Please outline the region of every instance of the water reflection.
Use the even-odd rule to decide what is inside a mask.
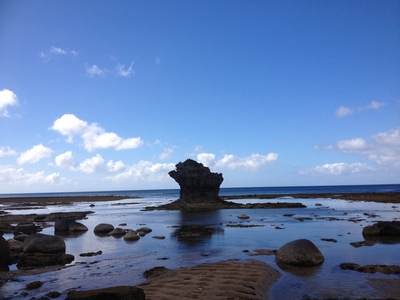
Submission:
[[[222,224],[220,211],[189,212],[181,211],[179,215],[179,225],[172,227],[177,229],[172,232],[172,237],[177,239],[178,242],[188,247],[195,247],[199,245],[203,244],[211,240],[212,236],[216,234],[220,235],[224,235],[224,229],[220,227]]]

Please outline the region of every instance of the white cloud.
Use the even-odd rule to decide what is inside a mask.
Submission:
[[[52,151],[51,149],[46,147],[41,144],[39,144],[26,151],[21,154],[20,155],[17,160],[18,164],[33,163],[35,163],[51,155]]]
[[[366,159],[374,162],[380,165],[387,165],[385,166],[400,168],[400,128],[396,128],[388,131],[380,133],[376,135],[372,136],[372,140],[368,143],[365,139],[359,138],[348,140],[342,140],[337,142],[336,147],[339,151],[350,154],[356,154],[363,155]]]
[[[10,117],[10,112],[9,114],[8,108],[12,106],[18,106],[19,103],[18,98],[15,93],[14,94],[11,90],[5,89],[4,89],[0,91],[0,117]]]
[[[68,151],[64,153],[57,156],[55,159],[56,166],[60,167],[60,168],[72,170],[76,170],[77,167],[76,164],[73,159],[73,156],[71,151]]]
[[[361,163],[354,163],[350,164],[344,163],[333,163],[331,164],[326,164],[314,167],[314,168],[300,172],[300,174],[314,175],[318,176],[319,175],[344,175],[360,173],[371,169],[367,164]]]
[[[107,169],[109,172],[116,173],[124,172],[127,168],[127,166],[121,161],[120,160],[115,162],[112,160],[107,163]]]
[[[125,66],[121,64],[118,64],[116,67],[117,74],[122,77],[128,77],[134,74],[133,65],[134,62],[132,62],[129,67],[125,68]]]
[[[42,185],[46,185],[62,184],[68,181],[64,178],[60,177],[59,173],[54,173],[46,175],[44,171],[40,171],[35,173],[30,173],[26,172],[22,167],[17,169],[10,166],[0,166],[0,184],[6,184],[14,186],[18,186],[25,185],[23,186]]]
[[[366,110],[375,109],[375,110],[380,108],[386,105],[386,103],[382,102],[375,101],[371,101],[370,103],[364,106],[357,107],[353,107],[351,108],[342,106],[340,107],[335,111],[335,115],[338,117],[343,117],[359,112]]]
[[[67,137],[67,142],[72,142],[74,137],[77,136],[82,137],[84,148],[90,152],[96,149],[113,148],[117,150],[134,149],[142,146],[143,142],[140,137],[136,138],[128,138],[124,139],[112,132],[107,132],[97,124],[93,123],[89,125],[86,121],[81,120],[72,114],[64,114],[62,117],[56,120],[50,129],[54,130]]]
[[[91,158],[87,159],[81,163],[80,162],[79,169],[79,170],[85,173],[96,173],[103,170],[103,166],[104,160],[101,155],[97,154],[97,155]]]
[[[0,158],[3,157],[8,156],[12,156],[17,154],[17,152],[9,147],[0,147]]]
[[[173,155],[174,149],[170,147],[166,147],[162,149],[164,150],[163,151],[159,156],[159,158],[162,160],[168,159]]]
[[[77,118],[75,115],[71,114],[64,114],[63,116],[55,121],[53,125],[50,129],[57,131],[61,134],[66,136],[68,137],[67,141],[72,143],[74,135],[80,135],[84,132],[88,125],[86,121],[83,121]]]
[[[335,111],[335,115],[338,117],[344,117],[348,115],[350,115],[354,113],[354,110],[350,108],[341,106],[342,107],[340,107]]]
[[[275,162],[278,158],[278,153],[270,153],[265,155],[257,154],[253,154],[247,157],[239,157],[235,155],[231,154],[226,154],[222,159],[218,160],[215,159],[215,155],[211,153],[201,153],[197,155],[197,160],[207,166],[212,167],[216,167],[233,169],[237,169],[245,171],[255,171],[259,170],[263,166]]]
[[[106,70],[99,67],[100,66],[94,65],[90,66],[86,65],[86,73],[89,77],[93,77],[97,76],[102,77],[106,75]]]
[[[114,181],[132,180],[133,181],[161,181],[165,179],[169,178],[168,172],[175,169],[175,165],[171,163],[167,164],[154,163],[147,161],[138,161],[140,163],[129,166],[125,166],[124,171],[116,175],[107,177],[107,179]]]

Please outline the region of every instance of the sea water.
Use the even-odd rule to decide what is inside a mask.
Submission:
[[[75,256],[75,260],[68,268],[33,276],[24,276],[15,281],[9,282],[0,289],[0,298],[13,299],[28,299],[45,295],[49,290],[56,290],[64,294],[72,289],[90,289],[121,285],[135,285],[145,281],[142,272],[156,266],[164,266],[168,268],[191,267],[201,263],[221,261],[227,259],[256,259],[264,261],[280,271],[282,276],[269,292],[269,298],[274,299],[332,298],[377,298],[381,297],[368,283],[368,278],[400,278],[398,275],[367,274],[341,270],[339,265],[344,262],[352,262],[360,264],[400,264],[400,240],[378,241],[374,246],[355,248],[349,243],[363,241],[362,228],[380,220],[400,220],[399,205],[392,204],[326,199],[295,199],[290,197],[262,200],[249,197],[234,202],[244,203],[263,202],[300,202],[308,207],[292,209],[227,209],[203,212],[159,211],[142,211],[147,206],[155,206],[173,201],[179,197],[179,190],[154,190],[146,191],[100,192],[110,195],[123,194],[142,198],[127,198],[122,200],[90,203],[81,202],[66,206],[52,205],[42,208],[13,211],[9,213],[42,213],[92,210],[87,219],[78,221],[88,226],[89,231],[81,234],[64,236],[67,252]],[[275,263],[275,256],[251,256],[259,249],[279,249],[283,244],[301,238],[307,238],[317,246],[325,257],[324,263],[316,268],[282,269]],[[400,191],[400,185],[376,185],[372,186],[264,188],[231,188],[221,189],[221,195],[230,195],[330,193]],[[127,242],[120,238],[95,236],[93,229],[98,223],[110,223],[117,227],[137,229],[144,226],[152,228],[153,232],[135,242]],[[187,240],[180,238],[179,231],[182,225],[193,225],[210,229],[209,233],[197,239]],[[20,294],[26,284],[36,280],[44,281],[43,286],[24,297]],[[102,255],[91,257],[80,257],[80,253],[103,251]],[[54,227],[46,227],[42,233],[54,235]],[[251,218],[244,220],[237,218],[241,214],[246,214]],[[166,236],[164,240],[152,239],[154,235]],[[337,240],[332,242],[320,240],[325,238]],[[6,234],[5,239],[13,237]],[[91,192],[94,196],[100,193]]]

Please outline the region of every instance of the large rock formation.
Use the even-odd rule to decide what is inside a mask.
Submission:
[[[220,186],[223,181],[223,177],[221,173],[212,173],[208,167],[206,167],[202,164],[188,158],[185,162],[181,162],[176,165],[176,169],[168,173],[180,186],[180,196],[179,200],[182,205],[188,204],[209,203],[221,202],[219,195]]]

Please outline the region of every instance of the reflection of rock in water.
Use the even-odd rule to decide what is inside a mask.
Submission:
[[[188,246],[196,246],[199,244],[203,243],[211,238],[215,234],[223,234],[224,230],[221,228],[216,228],[208,226],[196,225],[181,225],[183,226],[178,226],[176,230],[172,234],[172,236],[182,243]]]

